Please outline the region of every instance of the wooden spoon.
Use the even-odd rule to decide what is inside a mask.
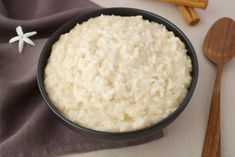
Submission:
[[[221,83],[222,71],[225,64],[227,62],[234,56],[235,52],[235,23],[231,18],[224,18],[220,19],[211,27],[206,36],[203,47],[203,51],[206,56],[213,62],[217,65],[217,71],[212,97],[209,116],[207,129],[204,144],[202,153],[202,157],[220,157],[221,138],[220,131],[220,95]]]

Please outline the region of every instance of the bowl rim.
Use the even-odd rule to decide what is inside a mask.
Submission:
[[[147,131],[158,127],[163,125],[175,117],[183,111],[188,104],[195,90],[198,79],[199,68],[196,53],[190,41],[184,33],[175,25],[171,22],[161,16],[158,15],[151,12],[140,9],[124,7],[113,7],[111,8],[104,8],[81,15],[71,19],[56,30],[50,37],[47,41],[43,48],[39,57],[37,71],[37,83],[41,94],[44,100],[52,112],[60,119],[68,125],[76,129],[94,134],[111,135],[124,135],[137,134],[140,132]],[[185,41],[185,45],[188,46],[188,53],[190,53],[190,57],[192,62],[192,78],[190,86],[188,91],[185,97],[174,112],[173,112],[165,118],[147,127],[135,130],[120,132],[114,132],[102,131],[96,130],[82,126],[71,121],[64,116],[60,112],[53,104],[48,96],[44,86],[44,70],[45,66],[44,65],[45,56],[47,54],[46,61],[50,55],[51,51],[47,50],[49,46],[51,50],[51,47],[55,41],[57,41],[60,35],[69,31],[64,31],[71,23],[76,22],[78,23],[78,20],[85,16],[89,18],[96,17],[94,14],[98,16],[102,14],[107,15],[119,15],[115,13],[108,13],[110,12],[114,12],[119,10],[119,12],[126,11],[148,16],[153,16],[153,18],[157,19],[165,23],[167,23],[168,27],[173,28],[172,32],[180,34],[180,38],[183,38]],[[86,21],[84,19],[81,23]],[[133,14],[129,16],[134,16]]]

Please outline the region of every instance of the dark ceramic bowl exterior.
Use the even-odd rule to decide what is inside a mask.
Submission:
[[[196,86],[198,77],[198,63],[195,51],[192,45],[189,40],[180,29],[173,24],[167,20],[153,13],[142,10],[130,8],[106,8],[108,9],[103,9],[80,16],[73,19],[68,22],[58,29],[49,39],[45,45],[41,53],[38,64],[37,79],[39,88],[42,96],[49,107],[58,118],[66,125],[81,134],[95,139],[115,142],[119,142],[134,141],[136,140],[157,132],[160,131],[178,117],[185,108],[190,100],[192,96]],[[192,61],[193,70],[192,71],[192,81],[188,92],[182,103],[179,106],[174,112],[164,119],[157,123],[148,127],[139,130],[124,132],[106,132],[93,130],[79,125],[72,122],[64,117],[57,109],[50,100],[46,92],[43,81],[44,79],[44,69],[47,63],[47,60],[50,55],[52,45],[59,39],[60,35],[70,31],[77,23],[81,23],[88,20],[90,18],[98,16],[102,14],[106,15],[110,15],[131,16],[142,15],[144,19],[157,22],[166,26],[169,31],[173,31],[175,35],[181,39],[185,44],[188,51],[187,53],[190,57]]]

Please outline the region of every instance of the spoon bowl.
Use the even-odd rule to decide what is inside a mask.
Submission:
[[[225,63],[229,61],[233,56],[235,53],[235,23],[232,19],[225,17],[224,17],[215,22],[208,32],[205,39],[203,47],[203,51],[207,58],[217,64],[221,63]]]

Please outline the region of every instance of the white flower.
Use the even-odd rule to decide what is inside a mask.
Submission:
[[[14,42],[19,41],[18,48],[19,53],[22,53],[24,46],[24,42],[25,42],[33,46],[35,46],[35,43],[30,39],[28,38],[30,37],[37,34],[37,32],[36,31],[30,32],[28,32],[24,34],[21,26],[17,26],[16,29],[17,35],[19,36],[16,36],[10,39],[9,42],[9,43],[13,43]]]

